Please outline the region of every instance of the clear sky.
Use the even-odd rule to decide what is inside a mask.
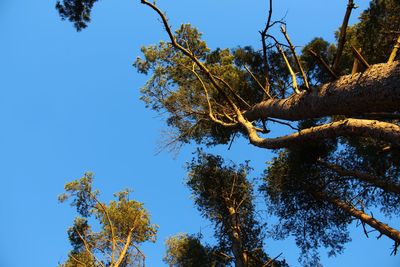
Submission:
[[[183,183],[185,176],[184,163],[190,160],[194,146],[186,146],[176,158],[168,153],[155,154],[160,135],[165,126],[164,122],[139,101],[139,89],[147,78],[138,74],[131,65],[140,53],[140,46],[155,43],[166,37],[155,14],[134,0],[101,0],[94,9],[93,20],[88,29],[76,34],[71,24],[60,20],[54,6],[56,0],[0,0],[0,180],[0,267],[34,267],[55,266],[66,258],[69,247],[66,232],[75,214],[70,206],[57,204],[57,195],[62,193],[65,182],[81,177],[86,170],[96,173],[95,186],[101,189],[104,199],[110,200],[113,193],[127,187],[134,189],[133,198],[143,202],[152,215],[152,222],[160,225],[157,243],[143,245],[149,267],[165,266],[161,261],[166,237],[179,232],[197,233],[202,230],[206,240],[211,240],[210,223],[201,219]],[[189,22],[198,27],[211,48],[244,45],[259,47],[259,32],[265,21],[268,1],[242,0],[165,1],[157,0],[158,4],[167,12],[173,27]],[[286,16],[289,32],[295,44],[302,45],[318,35],[332,41],[334,31],[341,23],[347,1],[295,0],[276,0],[275,18]],[[389,256],[392,243],[383,237],[377,242],[373,236],[368,239],[363,236],[362,229],[353,227],[352,234],[354,241],[348,245],[344,254],[336,258],[327,258],[322,251],[324,266],[400,266],[400,257]],[[255,167],[253,177],[260,176],[265,164],[271,157],[271,153],[248,145],[246,141],[239,141],[228,152],[226,146],[212,149],[237,162],[250,159]],[[267,250],[273,257],[281,252],[292,266],[298,266],[298,251],[291,239],[284,241],[267,240]],[[353,17],[353,23],[359,12],[367,6],[367,1],[357,0],[359,7]],[[395,227],[399,228],[400,222],[394,219]]]

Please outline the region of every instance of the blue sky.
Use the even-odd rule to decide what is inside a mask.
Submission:
[[[211,239],[210,223],[200,218],[183,183],[185,176],[184,163],[190,160],[194,146],[186,146],[176,158],[166,152],[156,155],[158,141],[165,125],[162,119],[146,109],[139,99],[139,89],[147,79],[133,70],[132,63],[140,53],[140,46],[147,44],[153,44],[166,37],[156,16],[137,1],[100,1],[94,10],[93,21],[87,30],[77,34],[71,24],[60,20],[54,8],[55,1],[0,0],[0,153],[0,175],[2,183],[0,190],[0,266],[10,267],[25,266],[33,267],[54,266],[65,259],[69,248],[66,231],[75,216],[71,207],[57,203],[57,195],[62,193],[65,182],[81,177],[86,170],[96,173],[95,187],[102,189],[104,199],[111,199],[113,193],[127,187],[134,189],[133,198],[143,202],[152,215],[152,222],[160,225],[157,244],[144,244],[148,267],[165,266],[161,261],[166,237],[179,232],[203,232],[207,241]],[[159,5],[167,12],[173,27],[189,22],[199,28],[210,47],[234,47],[240,45],[260,46],[258,32],[266,19],[267,3],[253,0],[188,1],[178,0],[171,2],[158,0]],[[288,30],[294,43],[300,46],[318,35],[332,41],[334,31],[341,23],[347,1],[277,0],[274,12],[276,19],[286,15]],[[354,241],[348,245],[344,254],[336,258],[326,258],[323,252],[324,266],[399,266],[400,258],[389,256],[392,244],[383,236],[378,242],[373,236],[366,240],[360,228],[353,228],[352,233]],[[253,177],[259,176],[272,154],[248,145],[244,140],[234,144],[229,152],[226,147],[218,147],[212,150],[240,163],[249,158],[255,168]],[[291,239],[284,241],[266,240],[268,252],[273,256],[283,252],[291,266],[298,266],[298,251]],[[367,1],[359,1],[357,13],[367,6]],[[396,219],[393,226],[400,228]]]

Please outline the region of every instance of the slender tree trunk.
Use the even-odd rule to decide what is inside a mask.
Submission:
[[[249,121],[264,119],[269,117],[290,120],[298,120],[322,117],[333,115],[346,115],[351,116],[374,112],[394,112],[400,110],[400,63],[397,61],[390,64],[377,64],[372,66],[364,72],[351,75],[344,76],[333,82],[322,85],[318,90],[314,90],[314,93],[304,92],[290,97],[286,99],[272,99],[263,101],[255,105],[249,110],[245,112],[244,117]]]
[[[243,249],[243,243],[241,237],[241,232],[239,223],[237,219],[237,215],[236,210],[232,207],[229,208],[229,213],[231,225],[232,250],[233,253],[235,258],[235,267],[246,267],[248,266],[248,262],[247,255]]]
[[[355,208],[351,205],[337,198],[333,198],[328,196],[322,192],[314,192],[313,195],[318,199],[327,201],[335,206],[340,209],[346,212],[353,217],[357,218],[362,222],[370,226],[376,230],[383,235],[388,237],[397,243],[400,243],[400,232],[397,230],[384,223],[383,223],[362,211]]]

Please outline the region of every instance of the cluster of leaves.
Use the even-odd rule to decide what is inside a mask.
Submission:
[[[221,267],[225,265],[224,258],[218,257],[217,255],[210,246],[204,246],[201,242],[201,236],[197,235],[177,234],[167,239],[166,243],[166,247],[167,247],[165,256],[163,260],[167,264],[172,267],[188,267],[186,266],[195,267],[207,266],[214,267],[221,266]]]
[[[271,212],[280,218],[280,222],[277,228],[277,237],[283,238],[290,234],[294,235],[302,253],[303,264],[309,264],[316,267],[317,250],[321,245],[330,249],[330,255],[342,252],[344,244],[350,240],[348,236],[347,227],[354,219],[348,214],[331,204],[316,197],[315,192],[322,192],[331,197],[338,197],[349,204],[357,202],[361,210],[372,208],[379,208],[385,215],[390,216],[399,212],[399,195],[380,188],[373,184],[358,180],[351,175],[343,176],[319,163],[323,161],[338,165],[348,170],[361,170],[366,173],[373,174],[389,184],[400,184],[399,150],[387,143],[371,138],[352,137],[333,140],[325,140],[292,147],[278,152],[278,156],[273,159],[270,166],[265,173],[265,183],[262,188],[265,193]],[[354,58],[351,51],[351,46],[362,49],[362,54],[371,64],[385,62],[400,32],[397,14],[400,10],[400,2],[395,0],[388,1],[371,1],[370,7],[361,14],[359,23],[349,27],[347,34],[347,41],[340,66],[340,74],[350,73]],[[304,47],[301,58],[307,70],[307,74],[315,84],[322,84],[329,80],[327,73],[320,68],[314,58],[306,53],[310,49],[317,52],[330,63],[336,50],[335,46],[317,37]],[[300,123],[299,129],[310,127],[309,123],[321,124],[321,122],[308,120]],[[338,118],[332,117],[323,120],[335,120]],[[397,120],[385,120],[397,124]]]
[[[155,242],[156,234],[158,226],[150,223],[150,217],[148,213],[144,208],[142,203],[129,199],[129,191],[127,190],[116,193],[115,195],[117,199],[112,201],[108,205],[103,203],[98,199],[99,191],[92,189],[93,176],[92,173],[86,173],[81,179],[70,182],[65,185],[65,193],[59,196],[59,201],[62,202],[72,198],[71,205],[75,207],[80,216],[75,219],[73,226],[68,229],[68,236],[73,249],[71,250],[65,263],[59,266],[65,267],[82,266],[107,266],[118,267],[139,266],[144,260],[144,256],[138,248],[138,245],[147,241]],[[96,232],[90,224],[91,220],[96,220],[98,225],[100,229]]]
[[[168,43],[162,41],[158,44],[142,48],[144,59],[138,58],[134,64],[139,72],[150,76],[149,80],[141,90],[143,100],[147,107],[163,115],[167,116],[166,120],[168,125],[176,132],[175,141],[186,143],[192,141],[208,145],[227,144],[234,134],[242,132],[239,127],[225,127],[209,119],[210,105],[214,115],[222,120],[235,116],[226,99],[210,82],[207,78],[207,74],[198,69],[188,57]],[[233,96],[238,102],[240,108],[245,109],[263,100],[265,94],[260,88],[259,81],[265,80],[261,53],[254,50],[250,47],[237,48],[232,50],[218,48],[214,50],[210,50],[202,39],[199,31],[188,24],[184,24],[175,32],[176,41],[198,58],[210,71],[216,77],[230,84]],[[288,72],[280,56],[276,53],[270,53],[270,60],[273,67],[270,71],[281,75],[271,81],[271,94],[282,95],[283,88],[287,86]],[[245,69],[251,69],[251,74]]]
[[[77,31],[81,31],[82,29],[86,28],[88,23],[91,21],[90,17],[93,6],[98,0],[63,0],[62,3],[58,0],[56,4],[56,8],[60,15],[63,20],[67,19],[72,22],[73,22],[75,27]]]

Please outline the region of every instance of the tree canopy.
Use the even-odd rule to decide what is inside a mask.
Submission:
[[[147,241],[155,241],[158,226],[150,223],[150,216],[144,208],[142,203],[129,199],[129,191],[125,190],[115,194],[116,200],[110,201],[108,205],[100,201],[98,197],[100,192],[92,189],[93,177],[92,173],[86,172],[83,177],[77,180],[70,182],[65,185],[66,193],[59,195],[59,201],[62,202],[72,199],[71,206],[75,207],[80,216],[76,217],[74,221],[73,226],[68,229],[68,235],[72,248],[65,263],[61,264],[62,267],[74,267],[85,266],[102,267],[106,266],[113,267],[144,266],[145,256],[140,249],[139,245]],[[94,230],[99,227],[98,231]]]
[[[265,25],[260,31],[261,42],[260,49],[248,46],[232,48],[209,48],[198,29],[189,24],[184,24],[174,31],[169,25],[167,15],[154,3],[142,0],[142,4],[155,12],[165,29],[167,40],[142,48],[143,58],[138,58],[133,64],[139,72],[148,75],[149,79],[141,89],[142,99],[148,108],[164,116],[173,136],[166,144],[173,145],[192,143],[209,146],[229,143],[240,137],[246,138],[253,146],[276,151],[276,156],[266,168],[262,190],[271,213],[279,217],[279,224],[276,228],[276,238],[283,238],[293,234],[301,251],[303,265],[318,266],[318,249],[322,246],[328,248],[331,256],[343,251],[345,243],[349,241],[348,225],[356,220],[360,222],[367,237],[370,232],[369,227],[394,241],[393,253],[396,254],[400,241],[400,232],[374,217],[370,210],[379,209],[382,216],[399,216],[400,178],[399,174],[400,116],[400,66],[396,58],[400,43],[399,0],[376,0],[370,2],[370,7],[361,14],[359,22],[351,26],[347,25],[352,12],[356,6],[353,0],[349,0],[342,23],[336,34],[337,43],[332,44],[320,38],[313,39],[299,51],[291,41],[284,20],[273,20],[272,1]],[[195,197],[195,203],[202,215],[214,222],[216,235],[222,252],[235,259],[235,266],[248,266],[247,257],[257,248],[262,247],[263,237],[260,224],[253,218],[252,185],[245,179],[249,165],[225,167],[220,157],[199,155],[199,161],[190,163],[188,185]],[[94,2],[78,5],[65,2],[56,4],[61,16],[74,22],[78,31],[85,27]],[[198,251],[207,252],[192,236],[179,236],[170,240],[169,251],[178,243],[180,248],[192,242],[196,243]],[[285,136],[271,137],[271,124],[279,124],[287,129]],[[272,27],[280,27],[281,37],[270,35]],[[176,262],[177,255],[166,260]],[[246,232],[240,239],[240,232]]]

